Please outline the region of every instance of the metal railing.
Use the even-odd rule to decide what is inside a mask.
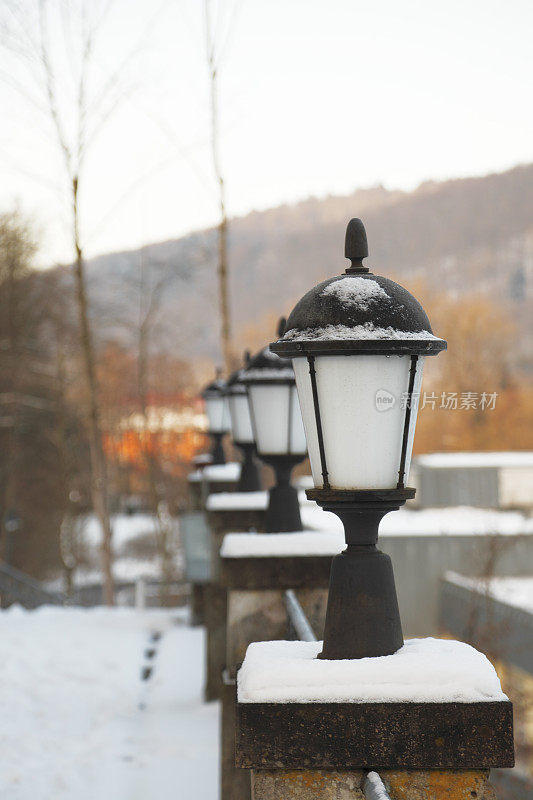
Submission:
[[[299,602],[294,590],[286,590],[284,593],[284,601],[287,614],[289,629],[291,633],[294,632],[296,638],[302,641],[317,641],[317,638]],[[377,772],[371,771],[366,774],[363,785],[363,793],[366,800],[390,800],[390,797],[382,780]]]
[[[390,800],[390,797],[384,785],[382,780],[377,772],[373,771],[366,775],[363,785],[363,793],[366,800]]]
[[[302,641],[317,641],[317,638],[293,590],[286,590],[284,593],[284,601],[287,612],[289,626],[294,632],[296,638]]]
[[[32,609],[44,604],[61,605],[66,601],[62,594],[45,590],[39,582],[30,576],[6,563],[0,563],[0,596],[12,602],[18,602],[26,608]]]

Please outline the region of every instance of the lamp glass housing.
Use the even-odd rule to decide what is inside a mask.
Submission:
[[[411,414],[407,420],[406,409],[410,376],[411,358],[407,355],[383,355],[354,354],[317,356],[314,360],[318,408],[322,430],[324,452],[330,488],[345,490],[374,489],[393,489],[398,485],[405,425],[408,424],[404,473],[408,476],[417,415],[417,404],[411,400]],[[317,430],[315,401],[307,358],[293,358],[293,364],[315,488],[323,488],[324,483]],[[418,358],[416,368],[412,397],[418,397],[422,378],[423,358]]]
[[[227,399],[223,394],[214,394],[213,395],[204,397],[205,401],[205,406],[209,424],[209,432],[215,434],[220,434],[228,432],[230,423]]]
[[[248,395],[257,450],[259,455],[286,455],[305,456],[307,448],[301,412],[296,387],[292,381],[288,383],[275,382],[248,384]]]
[[[254,444],[254,436],[253,432],[249,405],[246,391],[237,393],[235,392],[228,394],[228,402],[231,424],[232,439],[235,443],[250,444]]]

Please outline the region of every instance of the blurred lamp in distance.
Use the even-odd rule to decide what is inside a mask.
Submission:
[[[220,370],[218,370],[216,378],[206,386],[202,392],[202,398],[204,399],[206,412],[208,419],[208,432],[213,441],[212,456],[212,464],[225,464],[225,457],[222,442],[223,437],[229,430],[229,419],[228,404],[226,396],[226,383],[220,376]]]
[[[351,219],[346,232],[345,256],[352,262],[343,274],[319,283],[298,302],[288,318],[284,334],[270,349],[282,358],[292,359],[315,486],[306,496],[339,516],[344,525],[347,549],[333,559],[322,658],[340,659],[390,655],[404,645],[391,560],[377,549],[378,527],[383,516],[414,496],[415,490],[406,486],[413,443],[424,356],[434,356],[447,347],[445,341],[433,335],[429,320],[419,302],[405,289],[387,278],[372,274],[362,263],[368,253],[366,231],[360,219]]]
[[[242,492],[260,491],[261,487],[258,465],[255,459],[255,453],[256,449],[249,407],[246,384],[242,381],[243,368],[240,368],[230,376],[227,382],[226,389],[231,426],[231,432],[234,444],[243,452],[243,459],[237,491]],[[247,350],[244,356],[244,367],[250,362],[250,354]]]
[[[247,388],[252,426],[258,457],[274,469],[276,484],[270,490],[265,525],[267,532],[281,532],[298,531],[302,529],[297,491],[290,483],[293,467],[306,458],[307,447],[295,382],[294,372],[289,362],[279,357],[265,347],[251,359],[241,375]],[[285,323],[282,318],[278,331],[282,331]]]

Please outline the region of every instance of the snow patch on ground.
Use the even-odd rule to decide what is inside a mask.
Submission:
[[[529,576],[519,577],[492,577],[488,579],[467,577],[448,570],[445,575],[445,579],[456,584],[483,594],[486,594],[498,601],[521,609],[533,614],[533,577]]]
[[[339,532],[295,532],[291,533],[266,534],[252,533],[228,533],[224,538],[220,553],[222,558],[269,557],[276,557],[299,556],[303,557],[314,556],[332,556],[341,552],[345,547],[344,536]]]
[[[253,643],[248,647],[243,665],[238,674],[238,700],[242,703],[276,702],[280,703],[345,702],[482,702],[507,700],[493,666],[484,655],[465,643],[455,641],[428,638],[407,640],[402,648],[394,655],[375,658],[364,658],[353,660],[320,660],[315,657],[322,649],[322,642],[276,641]]]
[[[345,277],[331,283],[326,286],[322,292],[322,296],[333,296],[340,300],[341,304],[346,307],[355,307],[361,310],[368,310],[373,302],[375,302],[379,299],[389,299],[389,295],[385,291],[375,280],[358,277]]]
[[[148,535],[155,536],[156,528],[156,523],[154,515],[143,513],[129,515],[125,514],[116,514],[111,517],[113,551],[117,552],[132,540]],[[92,547],[100,546],[102,539],[101,525],[95,515],[89,515],[86,520],[83,530],[83,542]]]
[[[160,800],[212,800],[218,793],[218,706],[202,702],[203,631],[186,627],[178,612],[170,610],[137,611],[122,609],[77,609],[44,607],[32,612],[13,607],[0,612],[0,637],[3,657],[0,662],[0,703],[1,733],[0,796],[14,800],[88,800],[101,797],[116,800],[141,800],[155,795]],[[163,631],[154,662],[154,677],[145,684],[140,679],[144,648],[148,646],[151,631]],[[139,699],[144,698],[145,710],[139,710]]]
[[[493,468],[504,467],[533,467],[533,452],[529,451],[504,451],[500,452],[460,452],[438,453],[417,456],[414,460],[416,466],[446,468],[469,467],[489,467]]]

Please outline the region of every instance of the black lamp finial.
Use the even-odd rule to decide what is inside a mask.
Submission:
[[[362,265],[362,260],[368,256],[368,248],[366,232],[363,222],[358,218],[352,218],[348,224],[346,232],[345,245],[345,257],[351,260],[351,266],[344,271],[347,273],[368,273],[370,269]]]

